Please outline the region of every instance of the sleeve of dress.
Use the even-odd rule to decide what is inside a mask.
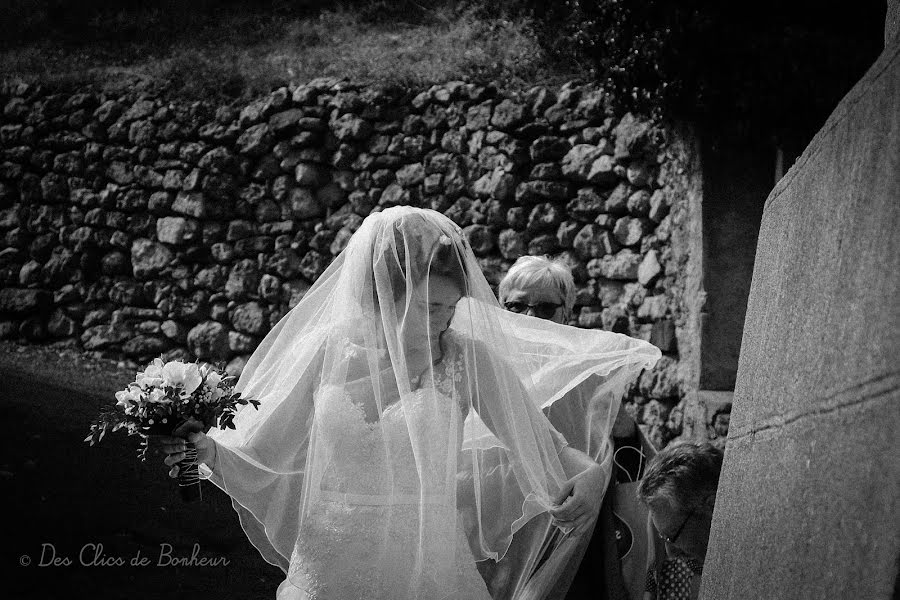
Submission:
[[[319,361],[297,381],[293,389],[279,402],[265,406],[268,399],[264,393],[259,396],[261,414],[254,414],[252,406],[246,405],[236,417],[234,430],[211,430],[209,434],[216,444],[216,454],[213,466],[201,465],[201,478],[206,478],[229,495],[247,536],[267,561],[286,570],[299,528],[299,513],[303,498],[309,440],[314,405],[311,395],[320,375]]]

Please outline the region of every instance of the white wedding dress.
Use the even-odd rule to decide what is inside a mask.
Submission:
[[[288,576],[278,589],[277,600],[359,600],[430,599],[490,600],[489,592],[479,573],[451,497],[444,496],[423,497],[419,490],[447,489],[449,458],[441,435],[452,429],[458,431],[461,445],[464,415],[452,380],[459,361],[456,355],[445,360],[434,376],[435,387],[421,388],[384,408],[380,421],[367,422],[361,396],[372,393],[369,378],[348,387],[321,386],[316,397],[316,426],[321,436],[320,444],[330,456],[310,515],[305,519],[290,561]],[[438,549],[440,554],[453,557],[455,565],[422,565],[426,575],[411,585],[409,574],[413,571],[417,551],[423,545]],[[429,569],[439,578],[438,570],[455,578],[455,593],[447,595],[428,588]],[[435,440],[426,469],[418,468],[410,438]],[[420,540],[420,519],[429,521],[432,540]],[[434,523],[446,524],[440,534],[435,536]]]
[[[535,578],[533,568],[546,556],[545,539],[518,536],[514,550],[518,563],[485,583],[476,566],[502,560],[512,547],[514,534],[537,517],[548,521],[547,511],[569,478],[560,453],[567,442],[541,411],[591,375],[605,379],[596,401],[606,406],[619,401],[626,385],[659,358],[660,352],[647,343],[609,332],[581,330],[505,311],[500,307],[462,230],[443,214],[399,205],[368,216],[339,255],[294,308],[273,327],[250,358],[234,390],[260,404],[254,408],[244,405],[229,428],[211,428],[208,436],[218,444],[214,464],[202,474],[230,496],[247,537],[264,559],[287,574],[278,591],[278,600],[491,600],[488,588],[498,598],[522,597],[521,591],[553,586],[561,571],[543,566]],[[566,548],[555,549],[544,565],[562,564]]]

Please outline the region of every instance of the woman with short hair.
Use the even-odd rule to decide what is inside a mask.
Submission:
[[[604,489],[619,477],[619,472],[614,473],[612,456],[617,448],[639,447],[636,424],[620,406],[625,386],[614,383],[619,375],[614,371],[601,376],[592,375],[552,402],[545,402],[541,407],[553,425],[573,447],[585,452],[601,466],[605,476]],[[544,256],[523,256],[517,260],[500,283],[498,291],[500,303],[509,311],[559,323],[567,323],[571,317],[575,301],[575,282],[569,266],[564,262]],[[589,535],[582,539],[551,598],[578,600],[582,598],[600,598],[606,600],[625,597],[627,593],[620,569],[618,551],[615,541],[615,525],[610,505],[604,502],[604,509]],[[544,532],[538,531],[523,532],[522,536],[555,535],[551,529]],[[629,470],[628,481],[638,476]],[[629,457],[627,451],[618,458]]]
[[[570,318],[575,300],[575,283],[569,267],[561,262],[552,260],[544,256],[523,256],[517,260],[500,283],[498,292],[500,303],[510,311],[529,315],[559,323],[564,323]]]
[[[638,498],[648,506],[651,519],[660,536],[666,543],[666,556],[648,571],[647,589],[651,598],[661,599],[684,600],[697,598],[708,544],[717,487],[723,460],[723,451],[710,443],[678,442],[667,447],[657,454],[648,467],[638,488]]]

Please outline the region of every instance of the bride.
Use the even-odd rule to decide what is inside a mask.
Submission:
[[[514,533],[537,519],[548,519],[573,538],[591,531],[611,469],[569,446],[538,409],[593,374],[607,378],[606,401],[616,402],[631,379],[658,359],[658,349],[620,334],[576,329],[504,311],[498,304],[458,226],[437,211],[395,206],[367,217],[344,250],[297,305],[271,331],[248,362],[236,386],[243,396],[260,400],[259,410],[241,410],[234,420],[235,429],[185,432],[185,438],[196,445],[204,476],[230,495],[248,538],[267,561],[282,568],[287,576],[276,592],[279,600],[430,599],[490,600],[494,598],[539,598],[559,574],[547,556],[566,553],[565,544],[546,549],[539,538],[515,547],[515,566],[489,588],[476,567],[476,561],[499,561],[510,548]],[[177,475],[186,440],[175,436],[162,440],[171,477]]]

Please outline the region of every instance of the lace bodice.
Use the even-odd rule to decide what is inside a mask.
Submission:
[[[316,399],[315,422],[320,436],[318,446],[327,452],[327,460],[320,487],[323,492],[368,496],[390,496],[395,502],[406,497],[409,501],[418,502],[421,493],[441,496],[453,492],[455,484],[456,456],[461,443],[463,422],[468,405],[460,391],[457,371],[460,359],[454,351],[434,370],[433,377],[425,377],[425,386],[406,394],[401,398],[396,397],[383,409],[380,420],[367,422],[363,403],[372,401],[372,382],[367,379],[346,388],[326,385],[320,387]],[[414,456],[413,446],[420,451]]]
[[[451,352],[425,379],[425,385],[389,402],[375,422],[367,422],[363,402],[372,400],[373,386],[370,379],[347,386],[320,385],[315,401],[315,449],[324,453],[326,466],[295,545],[286,582],[280,587],[279,600],[420,600],[442,597],[459,600],[489,600],[488,592],[476,568],[455,508],[457,454],[462,443],[462,430],[468,404],[458,372],[461,357]]]

